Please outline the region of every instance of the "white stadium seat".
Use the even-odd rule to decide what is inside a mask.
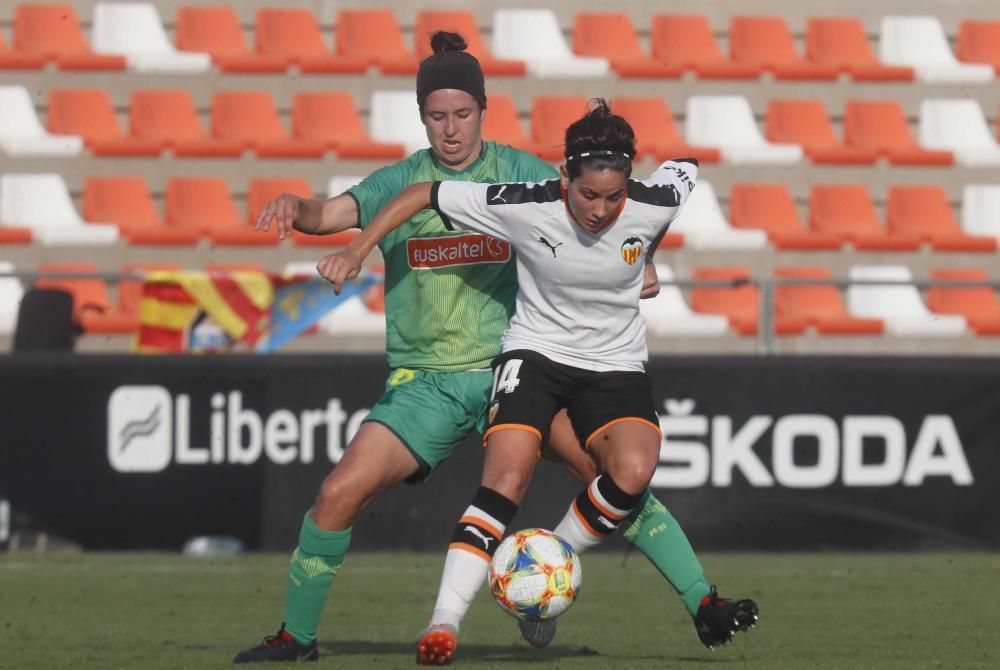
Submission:
[[[54,135],[47,132],[37,117],[30,95],[24,86],[0,86],[0,149],[10,156],[69,156],[81,154],[84,143],[80,137],[68,135]]]
[[[429,146],[425,128],[421,120],[416,97],[412,91],[393,91],[377,90],[371,94],[370,133],[373,140],[379,142],[403,144],[408,154]]]
[[[130,69],[141,72],[207,72],[211,67],[211,56],[206,53],[178,51],[169,40],[154,3],[97,3],[94,8],[92,36],[92,45],[96,52],[124,56]]]
[[[0,335],[8,336],[14,333],[20,303],[24,290],[19,280],[14,277],[0,277]],[[11,272],[15,269],[12,263],[0,260],[0,272]]]
[[[968,326],[964,316],[936,314],[930,311],[923,302],[916,287],[909,285],[852,284],[847,291],[848,311],[855,317],[883,319],[887,333],[898,335],[956,336],[964,334]],[[893,281],[912,281],[912,275],[908,267],[893,265],[879,266],[852,266],[849,274],[850,280]]]
[[[658,335],[723,335],[728,332],[729,322],[725,316],[696,313],[689,307],[679,286],[661,283],[674,280],[673,270],[667,265],[656,263],[657,276],[661,282],[660,292],[656,297],[640,300],[640,310],[646,322],[647,330]]]
[[[912,67],[918,79],[930,83],[970,83],[991,81],[994,77],[993,66],[985,64],[960,63],[952,51],[939,18],[932,16],[886,16],[882,18],[878,58],[887,65]]]
[[[964,187],[963,192],[961,219],[962,232],[971,235],[991,236],[1000,240],[1000,184],[969,184]]]
[[[343,194],[347,189],[360,183],[365,178],[360,176],[335,176],[330,178],[327,188],[327,197],[334,197]]]
[[[34,239],[48,245],[110,245],[118,239],[118,229],[115,225],[84,222],[75,209],[65,182],[59,174],[0,174],[0,222],[6,225],[30,228]]]
[[[685,246],[696,249],[761,249],[767,245],[767,234],[762,230],[737,229],[731,226],[723,213],[711,183],[700,179],[690,195],[677,219],[670,225],[670,232],[683,233]]]
[[[734,164],[787,164],[799,162],[803,157],[803,149],[800,145],[768,142],[761,133],[748,101],[742,96],[696,96],[689,97],[687,102],[685,130],[687,143],[692,146],[706,146],[718,148],[727,162]]]
[[[922,101],[920,108],[919,141],[922,146],[932,149],[951,150],[955,155],[957,162],[969,166],[1000,166],[1000,146],[991,134],[985,117],[977,100],[957,98],[958,99],[931,99]]]
[[[494,12],[492,52],[498,59],[523,60],[527,65],[528,72],[539,77],[563,78],[572,77],[602,77],[610,71],[608,59],[577,56],[568,46],[558,23],[556,15],[550,9],[499,9]]]

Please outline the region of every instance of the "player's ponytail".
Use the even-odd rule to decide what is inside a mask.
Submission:
[[[567,128],[565,136],[565,147],[566,169],[570,180],[576,179],[581,173],[583,168],[591,170],[611,170],[623,173],[627,179],[631,174],[632,160],[635,155],[635,135],[633,129],[623,117],[613,114],[607,102],[602,97],[590,100],[589,110],[585,115]]]
[[[433,53],[438,54],[448,51],[465,51],[468,45],[465,39],[459,33],[444,31],[437,31],[431,37],[430,45]]]

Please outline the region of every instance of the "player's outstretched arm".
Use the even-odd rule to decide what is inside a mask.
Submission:
[[[327,235],[357,226],[358,218],[357,204],[353,198],[347,195],[340,195],[324,200],[305,199],[291,194],[281,194],[266,205],[258,216],[253,230],[267,232],[273,223],[280,240],[288,237],[293,230],[312,235]]]
[[[409,186],[380,210],[363,232],[342,249],[323,258],[317,266],[318,273],[333,284],[335,292],[339,294],[344,282],[357,276],[364,260],[376,245],[390,232],[401,225],[421,210],[431,206],[432,182],[423,182]]]

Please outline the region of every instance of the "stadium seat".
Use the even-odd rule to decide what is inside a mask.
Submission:
[[[286,69],[286,60],[281,57],[257,53],[248,46],[238,18],[231,4],[211,6],[188,6],[179,8],[176,15],[175,34],[176,45],[180,50],[208,53],[216,67],[222,72],[237,73],[283,73]]]
[[[724,335],[729,327],[728,319],[723,315],[697,313],[690,308],[679,286],[668,283],[675,279],[673,271],[668,265],[657,263],[656,268],[657,275],[661,283],[660,292],[656,297],[640,300],[640,311],[644,318],[648,330],[658,335]]]
[[[467,51],[478,59],[486,76],[523,76],[526,71],[526,64],[519,60],[506,60],[494,58],[484,43],[480,30],[472,13],[467,11],[444,11],[422,10],[417,13],[414,37],[417,54],[421,59],[431,55],[430,36],[439,30],[455,31],[462,35],[468,43]],[[490,102],[492,110],[492,95]]]
[[[83,149],[83,139],[77,136],[49,134],[42,126],[36,114],[30,95],[24,86],[0,86],[0,149],[10,156],[71,156],[80,154]]]
[[[949,151],[936,151],[919,146],[911,133],[907,120],[899,103],[895,101],[870,100],[866,101],[848,101],[845,107],[844,120],[844,137],[846,145],[853,148],[875,151],[894,165],[920,165],[933,166],[954,164],[954,155]]]
[[[34,288],[64,290],[73,296],[73,320],[76,325],[83,327],[85,318],[93,315],[98,318],[87,318],[90,325],[106,322],[101,318],[111,312],[113,305],[105,281],[99,277],[85,278],[38,278],[34,283]],[[97,264],[86,262],[75,263],[48,263],[40,264],[37,269],[39,273],[63,273],[94,274],[98,272]],[[112,330],[99,332],[116,332]],[[108,324],[113,326],[119,324]]]
[[[983,63],[993,66],[995,74],[1000,75],[1000,20],[966,20],[959,23],[956,52],[959,60],[970,63]]]
[[[1000,145],[991,134],[985,117],[977,100],[965,98],[954,99],[930,99],[921,101],[919,135],[921,145],[929,148],[953,152],[957,162],[972,167],[993,167],[1000,166]]]
[[[30,229],[34,239],[46,245],[110,245],[118,239],[118,229],[112,225],[86,222],[78,215],[63,177],[57,174],[0,174],[0,223]]]
[[[777,80],[834,80],[839,72],[834,66],[804,60],[796,49],[791,33],[784,19],[779,16],[736,16],[731,19],[729,31],[729,47],[730,55],[734,62],[750,65],[771,73]]]
[[[687,99],[686,126],[686,139],[689,144],[719,148],[726,162],[737,165],[750,164],[789,164],[799,162],[804,154],[800,145],[770,143],[761,134],[747,99],[741,96],[705,96],[693,95]]]
[[[484,139],[511,146],[528,152],[537,153],[538,148],[524,131],[518,113],[510,96],[499,94],[490,94],[488,101],[488,112],[483,122],[482,135]]]
[[[756,79],[762,71],[756,66],[733,62],[724,56],[718,46],[707,18],[701,14],[688,15],[658,14],[653,17],[650,40],[653,58],[671,67],[679,67],[686,71],[692,71],[698,78],[709,79]]]
[[[733,184],[730,194],[730,219],[735,229],[763,230],[773,245],[780,250],[838,250],[843,242],[835,236],[813,232],[806,227],[796,210],[792,197],[786,186],[782,184],[757,183],[753,184]]]
[[[93,47],[96,52],[124,56],[130,69],[140,72],[163,72],[196,73],[209,71],[212,59],[207,53],[183,52],[176,50],[169,40],[155,5],[151,3],[115,3],[99,2],[94,6],[93,19]]]
[[[98,54],[91,49],[82,31],[73,6],[68,4],[39,5],[33,4],[19,4],[15,11],[13,31],[13,48],[18,55],[28,58],[38,58],[55,64],[62,70],[124,70],[126,66],[125,58],[118,55]]]
[[[937,186],[912,186],[893,186],[889,188],[886,219],[889,232],[913,236],[931,244],[935,251],[989,252],[997,251],[997,239],[964,234],[953,214],[944,190]]]
[[[882,226],[865,184],[816,184],[811,187],[809,201],[809,227],[815,232],[834,236],[851,245],[857,250],[872,251],[917,251],[922,243],[915,235],[889,234]]]
[[[769,100],[765,125],[765,136],[771,142],[801,145],[807,157],[815,164],[873,164],[879,156],[875,150],[848,147],[841,143],[836,136],[831,122],[821,102],[815,99],[787,100]]]
[[[243,143],[236,141],[222,140],[209,136],[204,130],[200,122],[191,96],[185,89],[171,90],[140,90],[132,92],[130,108],[130,128],[133,135],[142,138],[161,142],[176,156],[211,157],[239,157],[243,151]]]
[[[965,317],[969,327],[978,335],[1000,336],[1000,307],[995,290],[989,286],[932,286],[927,290],[927,300],[929,308],[934,312],[942,314],[956,314]],[[931,269],[930,276],[931,280],[985,282],[990,281],[987,273],[982,268],[965,268],[961,269]]]
[[[343,92],[302,92],[294,95],[292,113],[292,135],[297,140],[314,144],[320,144],[328,149],[336,151],[339,158],[397,160],[404,157],[404,147],[397,143],[381,143],[372,141],[363,125],[350,94]],[[494,97],[490,96],[491,115],[493,111]]]
[[[11,70],[34,70],[41,69],[46,64],[46,58],[38,55],[23,54],[15,51],[10,47],[4,39],[2,34],[0,34],[0,71]]]
[[[538,96],[533,99],[531,114],[532,141],[535,145],[537,154],[545,160],[558,161],[564,157],[565,133],[568,126],[580,118],[588,109],[589,99],[584,96]]]
[[[874,335],[883,333],[884,325],[880,319],[857,318],[849,315],[835,284],[799,284],[778,282],[775,286],[775,313],[776,331],[780,334],[798,334],[811,325],[821,335]],[[797,280],[832,280],[831,272],[826,267],[776,267],[773,274],[777,279]]]
[[[955,58],[940,20],[934,16],[882,16],[881,27],[879,57],[885,64],[913,67],[919,80],[929,83],[972,83],[992,81],[994,77],[993,67],[985,64],[962,63]]]
[[[723,315],[728,319],[730,326],[740,334],[746,336],[753,335],[757,332],[759,308],[759,289],[757,285],[748,281],[752,277],[747,267],[735,266],[731,267],[695,267],[692,279],[718,282],[723,281],[732,283],[724,286],[696,286],[691,289],[691,305],[696,312]]]
[[[609,73],[610,65],[605,58],[582,57],[574,55],[567,45],[554,12],[548,9],[496,9],[493,20],[493,52],[498,58],[525,61],[530,74],[544,78],[601,77]]]
[[[709,181],[701,179],[687,200],[680,214],[671,225],[670,232],[683,235],[684,245],[694,249],[761,249],[767,245],[767,234],[761,230],[741,230],[733,228],[726,219],[719,204],[714,188]]]
[[[411,75],[416,74],[419,62],[414,52],[406,46],[402,32],[392,11],[387,9],[345,9],[338,12],[336,23],[336,53],[343,57],[363,61],[369,66],[377,67],[384,75]]]
[[[115,110],[105,89],[52,89],[49,94],[48,130],[55,134],[80,136],[89,150],[96,156],[158,156],[163,148],[163,142],[128,135],[119,126]]]
[[[15,330],[19,306],[24,293],[23,284],[14,276],[0,276],[0,336],[11,336]],[[15,271],[14,265],[6,261],[0,261],[0,273],[11,273]]]
[[[348,74],[361,74],[368,68],[363,60],[336,55],[327,47],[315,15],[309,8],[262,8],[257,11],[255,29],[256,52],[271,57],[280,58],[289,66],[295,65],[301,71],[307,73]]]
[[[225,179],[218,177],[176,177],[167,179],[165,201],[165,218],[168,226],[184,230],[193,229],[210,238],[213,244],[228,245],[258,246],[275,244],[276,236],[255,232],[238,213]]]
[[[242,143],[244,150],[252,149],[258,157],[289,158],[320,158],[325,151],[324,143],[294,138],[285,129],[270,94],[265,91],[215,91],[213,98],[211,123],[213,135],[219,139]]]
[[[966,234],[992,237],[1000,241],[1000,184],[967,184],[963,190],[961,225],[962,229]]]
[[[342,246],[362,232],[359,228],[352,228],[329,235],[312,235],[297,233],[292,236],[292,242],[297,246]],[[329,179],[327,187],[327,198],[335,197],[342,194],[349,188],[361,182],[365,178],[361,176],[334,176]]]
[[[835,67],[841,72],[849,74],[854,81],[912,81],[914,77],[913,68],[905,66],[891,66],[880,63],[872,50],[860,19],[852,18],[811,18],[807,20],[806,39],[806,50],[807,58],[810,62]]]
[[[393,91],[377,90],[372,93],[369,123],[370,136],[377,142],[403,144],[406,155],[418,150],[429,146],[425,127],[422,122],[417,101],[412,91]]]
[[[307,180],[300,178],[256,178],[250,180],[247,193],[247,214],[243,228],[257,239],[256,244],[274,244],[278,237],[274,233],[268,234],[252,231],[253,227],[259,214],[269,202],[282,193],[288,193],[306,198],[313,198],[314,194]],[[293,240],[296,244],[304,244],[296,237],[309,238],[317,237],[294,232],[292,236]],[[315,241],[321,244],[328,245],[334,242],[329,239]],[[264,238],[264,243],[258,240]]]
[[[605,58],[618,76],[626,78],[675,78],[681,76],[683,68],[677,65],[668,65],[648,55],[643,51],[631,19],[628,14],[616,12],[605,13],[576,13],[573,31],[573,49],[575,53],[582,56]]]
[[[132,244],[165,245],[194,245],[202,234],[197,228],[167,227],[154,204],[144,178],[136,176],[117,177],[88,177],[84,182],[83,205],[83,216],[85,220],[104,221],[117,225],[121,234]]]
[[[944,315],[932,313],[923,302],[917,289],[912,285],[904,284],[913,280],[909,267],[898,265],[880,266],[852,266],[848,274],[852,281],[891,282],[886,284],[871,283],[867,284],[852,284],[847,291],[848,312],[856,317],[882,319],[887,332],[894,335],[915,336],[956,336],[966,333],[966,321],[964,317],[953,315]]]
[[[718,149],[710,147],[694,147],[685,143],[676,127],[673,117],[666,101],[659,97],[617,97],[611,100],[612,111],[624,117],[636,132],[638,154],[649,154],[659,161],[682,157],[692,157],[703,163],[717,163],[720,159],[721,155]]]
[[[362,176],[334,176],[329,179],[327,187],[327,197],[330,198],[340,195],[350,188],[360,183],[365,178]]]

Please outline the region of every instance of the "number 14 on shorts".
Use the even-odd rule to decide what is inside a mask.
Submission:
[[[513,393],[520,383],[519,374],[523,359],[510,359],[504,362],[502,367],[498,366],[494,371],[494,380],[491,398],[495,398],[498,392],[502,391],[508,394]]]

